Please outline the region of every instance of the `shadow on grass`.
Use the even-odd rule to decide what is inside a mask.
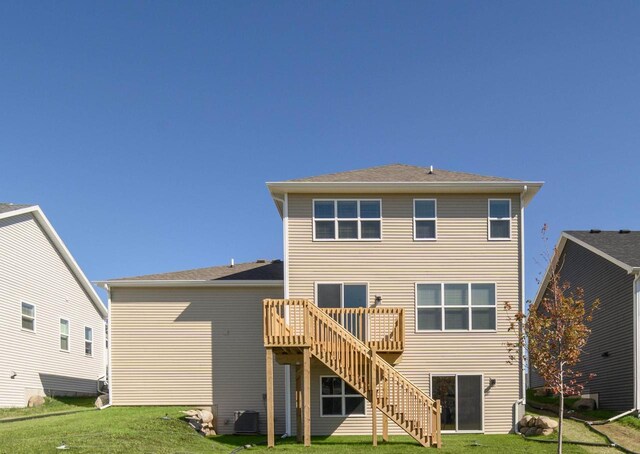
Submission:
[[[371,437],[367,436],[332,436],[315,436],[311,438],[312,445],[331,446],[372,447]],[[208,438],[219,443],[227,445],[240,447],[248,444],[255,445],[266,445],[267,440],[266,435],[216,435]],[[420,445],[408,437],[400,436],[397,437],[391,436],[389,442],[383,442],[380,436],[379,444],[384,445],[393,446],[400,450],[404,447],[419,447]],[[275,439],[276,446],[281,445],[285,445],[290,446],[298,444],[295,437],[290,437],[283,439],[277,435]]]

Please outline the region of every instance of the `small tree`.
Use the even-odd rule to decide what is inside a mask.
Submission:
[[[552,391],[559,395],[558,454],[562,453],[563,417],[564,411],[564,396],[581,393],[586,383],[596,375],[592,374],[586,377],[576,368],[591,331],[587,324],[592,321],[593,314],[600,302],[597,298],[587,311],[583,288],[572,289],[569,282],[561,281],[560,271],[563,263],[551,261],[549,269],[549,279],[546,291],[539,305],[529,307],[528,316],[519,312],[511,323],[510,330],[518,330],[518,342],[507,344],[510,363],[519,360],[515,353],[528,344],[528,360]],[[554,250],[554,257],[558,257],[558,251]],[[509,310],[508,303],[504,309]]]

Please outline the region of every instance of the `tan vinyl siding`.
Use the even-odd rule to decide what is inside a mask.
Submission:
[[[314,282],[367,282],[369,286],[369,303],[373,305],[375,294],[382,297],[382,306],[404,307],[406,316],[406,348],[398,369],[424,391],[429,392],[430,374],[478,372],[484,374],[484,386],[488,387],[490,377],[497,380],[497,385],[485,393],[484,429],[488,433],[506,433],[512,428],[512,406],[519,396],[519,368],[515,365],[508,365],[505,341],[514,339],[514,335],[507,332],[509,322],[502,305],[508,300],[517,311],[519,296],[519,195],[438,194],[418,194],[415,198],[437,198],[437,241],[413,241],[413,196],[397,194],[368,195],[362,198],[382,198],[382,241],[312,241],[312,198],[358,198],[350,196],[288,194],[288,250],[289,294],[291,298],[314,298]],[[498,332],[432,333],[415,333],[414,293],[416,282],[482,282],[497,283]],[[511,198],[511,241],[488,241],[488,198]],[[336,427],[335,419],[316,417],[312,423],[314,433],[370,433],[371,425],[369,418],[351,417]]]
[[[46,393],[51,394],[96,394],[97,379],[104,375],[104,321],[83,288],[31,213],[0,220],[0,346],[0,407],[25,406],[29,395]],[[21,330],[21,301],[34,305],[36,309],[36,332]],[[60,350],[60,317],[70,321],[70,348],[68,353]],[[93,327],[93,357],[84,355],[84,325]],[[15,378],[9,378],[15,372]]]
[[[233,432],[234,410],[252,410],[260,412],[261,430],[266,430],[265,407],[262,395],[266,392],[265,353],[263,338],[262,299],[267,298],[282,298],[282,288],[111,288],[112,382],[113,401],[115,405],[162,405],[217,406],[219,433]],[[283,367],[275,365],[276,431],[284,432],[284,398]]]

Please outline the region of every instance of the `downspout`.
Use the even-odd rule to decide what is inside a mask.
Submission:
[[[525,248],[524,225],[524,205],[523,201],[524,195],[527,191],[527,185],[524,186],[520,196],[519,238],[520,242],[520,285],[519,312],[524,313],[525,309]],[[526,367],[524,359],[524,346],[520,345],[519,350],[520,372],[520,379],[521,385],[519,391],[519,399],[515,401],[513,411],[513,429],[514,433],[518,433],[518,424],[520,419],[519,408],[526,405],[526,385],[525,381],[526,371]],[[522,323],[520,323],[519,330],[519,334],[522,335]]]
[[[283,214],[283,240],[284,278],[284,298],[289,299],[289,272],[288,268],[289,262],[288,251],[289,253],[288,240],[288,193],[284,193]],[[285,365],[284,376],[285,385],[284,389],[285,395],[285,436],[289,436],[292,432],[291,403],[291,365]],[[289,323],[289,312],[287,306],[287,310],[285,313],[285,322]]]
[[[636,410],[640,409],[640,269],[634,269],[635,276],[633,286],[633,302],[633,343],[634,387],[634,406]]]
[[[111,321],[112,321],[111,312],[112,305],[111,298],[111,292],[110,288],[108,284],[105,283],[100,285],[100,286],[107,291],[108,304],[108,308],[107,331],[108,329],[107,338],[108,345],[107,352],[108,362],[106,375],[108,379],[108,395],[109,397],[108,404],[99,409],[104,409],[109,407],[113,405],[112,388],[113,390],[112,371],[112,332]]]

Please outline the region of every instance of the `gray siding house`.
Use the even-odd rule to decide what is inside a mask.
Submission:
[[[586,385],[584,393],[598,393],[599,408],[622,411],[640,407],[638,334],[639,316],[638,282],[640,278],[640,231],[608,231],[592,230],[588,231],[567,231],[562,233],[552,265],[560,268],[560,280],[569,282],[572,288],[583,287],[585,300],[589,306],[596,299],[600,299],[600,305],[590,326],[592,331],[581,359],[580,370],[586,374],[595,373],[596,377]],[[543,281],[533,304],[540,304],[548,285],[548,272],[547,279]],[[531,369],[531,387],[544,386],[543,381],[535,371]]]
[[[17,407],[26,405],[32,395],[96,395],[98,378],[105,375],[104,329],[107,312],[100,299],[39,207],[26,205],[0,204],[0,346],[0,407]]]

